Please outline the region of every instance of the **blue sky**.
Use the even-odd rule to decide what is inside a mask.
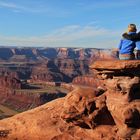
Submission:
[[[115,48],[118,44],[122,33],[125,32],[129,23],[135,23],[140,31],[140,19],[139,15],[140,11],[140,0],[0,0],[0,45],[21,46],[32,46],[39,47],[37,46],[52,47],[77,47],[108,48]]]

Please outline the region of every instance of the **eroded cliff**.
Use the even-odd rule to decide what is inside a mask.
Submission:
[[[103,85],[96,88],[90,88],[84,87],[76,88],[65,97],[60,99],[55,100],[49,103],[35,109],[22,113],[11,118],[5,119],[0,121],[0,138],[3,140],[67,140],[82,140],[80,139],[89,140],[125,140],[130,139],[135,140],[139,140],[140,136],[140,70],[140,61],[121,61],[98,61],[94,63],[91,67],[96,73],[99,80],[101,80]]]

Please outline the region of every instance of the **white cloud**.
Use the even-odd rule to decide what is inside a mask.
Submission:
[[[20,5],[16,3],[6,2],[0,1],[0,8],[6,8],[12,10],[14,12],[31,12],[35,13],[46,12],[47,10],[47,8],[43,9],[45,8],[42,9],[39,5],[36,6],[32,4],[32,6],[25,4],[27,5],[24,4]]]
[[[0,7],[12,8],[16,9],[14,8],[18,8],[16,4],[12,3],[0,2]]]
[[[39,13],[37,14],[42,13],[40,14],[45,13],[47,16],[52,17],[66,17],[71,14],[71,13],[72,12],[65,9],[60,8],[62,7],[57,7],[44,3],[35,2],[35,1],[30,3],[28,2],[23,4],[19,3],[15,2],[17,3],[8,2],[0,1],[0,8],[4,8],[8,10],[11,10],[12,12],[21,13],[36,13],[34,14]]]
[[[0,7],[5,8],[16,10],[25,10],[27,8],[22,6],[21,6],[14,3],[4,2],[0,2]]]
[[[118,45],[117,42],[119,42],[120,32],[121,31],[112,31],[108,29],[101,28],[94,26],[86,26],[82,27],[78,25],[70,25],[72,26],[67,26],[63,28],[59,29],[56,30],[49,34],[45,36],[40,36],[24,37],[2,36],[1,34],[0,39],[1,45],[8,45],[27,46],[41,46],[60,47],[87,47],[106,48],[110,48]]]

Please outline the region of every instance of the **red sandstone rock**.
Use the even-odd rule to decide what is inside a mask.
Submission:
[[[113,71],[118,70],[122,70],[120,71],[125,70],[126,70],[126,71],[130,69],[131,69],[133,72],[135,68],[136,69],[140,68],[140,61],[138,60],[128,60],[130,61],[123,60],[119,61],[121,60],[112,60],[114,61],[108,60],[109,61],[105,60],[106,61],[101,60],[103,61],[95,61],[90,67],[91,69],[104,70],[104,71],[107,70]]]
[[[88,125],[88,120],[92,121],[92,117],[95,116],[95,123],[99,124],[98,115],[102,114],[103,116],[103,112],[100,112],[105,106],[103,97],[103,101],[98,100],[98,98],[95,102],[93,96],[94,97],[98,96],[98,91],[97,93],[92,89],[83,88],[81,89],[75,89],[77,90],[72,92],[65,98],[56,100],[40,107],[24,113],[22,113],[11,118],[0,121],[0,132],[4,133],[6,132],[5,136],[1,135],[0,139],[5,140],[13,140],[17,139],[22,140],[45,140],[43,139],[50,140],[63,140],[67,139],[78,140],[82,138],[84,139],[91,140],[93,139],[98,140],[111,138],[116,137],[115,134],[115,126],[113,125],[107,126],[107,124],[103,127],[101,123],[96,129],[96,127],[93,129],[85,128],[85,126],[82,127],[76,124],[72,121],[68,122],[62,119],[65,112],[70,106],[70,102],[74,101],[73,105],[77,105],[77,108],[81,117],[85,115],[85,118],[78,118],[84,121],[85,119]],[[94,102],[96,105],[97,109],[92,108],[92,106],[91,102]],[[87,113],[82,111],[87,109],[85,108],[89,109]],[[87,98],[87,105],[84,105],[84,104],[86,100]],[[91,119],[89,115],[93,113],[91,116]],[[66,102],[69,100],[69,104]],[[72,100],[68,99],[71,97]],[[80,97],[81,100],[77,99]],[[70,119],[71,114],[68,118]],[[73,119],[75,120],[76,115]],[[86,93],[85,95],[83,94]]]
[[[79,76],[78,76],[73,79],[72,83],[75,85],[87,86],[97,88],[98,86],[103,87],[104,87],[104,86],[103,82],[96,77],[94,73],[93,75]]]
[[[140,65],[140,61],[116,61],[110,62],[112,61],[108,61],[105,63],[102,62],[104,61],[100,61],[95,63],[90,67],[96,69],[98,74],[104,81],[107,91],[105,92],[106,96],[106,103],[107,107],[115,121],[115,122],[118,129],[117,135],[125,139],[133,137],[137,137],[137,140],[139,135],[136,135],[139,133],[140,123],[140,75],[139,71]],[[118,71],[116,75],[116,70],[120,71],[119,72]]]
[[[70,82],[72,81],[74,77],[81,75],[88,74],[89,72],[88,62],[85,60],[86,61],[80,60],[66,59],[62,59],[58,58],[60,59],[49,60],[41,64],[39,64],[34,67],[33,68],[31,73],[31,77],[33,81],[37,81],[37,80],[57,82],[59,81],[64,82]]]
[[[113,55],[115,54],[111,52],[111,50],[98,49],[94,48],[85,48],[87,49],[81,48],[45,48],[25,48],[27,47],[19,48],[13,48],[3,47],[5,48],[0,48],[0,60],[3,61],[7,61],[7,59],[10,63],[10,61],[19,62],[20,59],[20,62],[27,62],[40,61],[44,60],[45,61],[48,59],[64,58],[69,59],[69,58],[72,59],[84,60],[88,60],[93,61],[91,60],[108,59],[112,59],[117,57]]]
[[[100,95],[100,92],[97,90],[92,89],[94,88],[80,88],[74,90],[70,93],[68,95],[65,100],[64,105],[64,111],[63,111],[61,116],[66,122],[70,122],[74,123],[74,124],[84,128],[93,128],[98,125],[101,124],[102,124],[103,121],[106,121],[106,124],[113,124],[114,123],[106,107],[105,101],[105,97],[104,95]],[[106,114],[106,118],[104,118],[104,113]],[[97,117],[100,116],[99,118]],[[108,119],[108,123],[107,121]]]
[[[64,139],[77,140],[83,139],[90,140],[125,140],[130,139],[135,140],[139,140],[140,136],[140,81],[139,75],[137,71],[139,67],[140,62],[138,61],[134,64],[132,64],[132,61],[119,61],[117,62],[118,66],[120,62],[121,67],[117,66],[114,70],[113,68],[114,67],[113,63],[117,61],[109,61],[112,65],[110,63],[110,68],[106,68],[106,64],[101,62],[96,62],[96,70],[102,70],[102,74],[100,71],[96,71],[98,76],[103,74],[108,75],[102,78],[105,84],[107,90],[100,92],[100,88],[96,89],[90,88],[78,88],[69,93],[67,96],[61,99],[58,99],[42,106],[32,110],[15,116],[11,118],[5,119],[0,121],[0,135],[2,140],[13,140],[17,139],[24,140],[45,140],[43,139],[52,140],[66,140]],[[121,71],[116,75],[116,69]],[[126,71],[127,75],[124,74],[124,70]],[[134,72],[135,68],[136,70],[135,74]],[[120,70],[123,68],[123,71]],[[102,64],[102,69],[100,63],[101,65]]]
[[[5,87],[6,88],[19,89],[21,88],[21,84],[20,80],[12,76],[0,76],[0,88],[4,88]]]

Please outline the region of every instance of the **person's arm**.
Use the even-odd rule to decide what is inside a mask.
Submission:
[[[122,36],[127,39],[134,41],[140,41],[140,32],[136,33],[138,34],[130,34],[124,33]]]

